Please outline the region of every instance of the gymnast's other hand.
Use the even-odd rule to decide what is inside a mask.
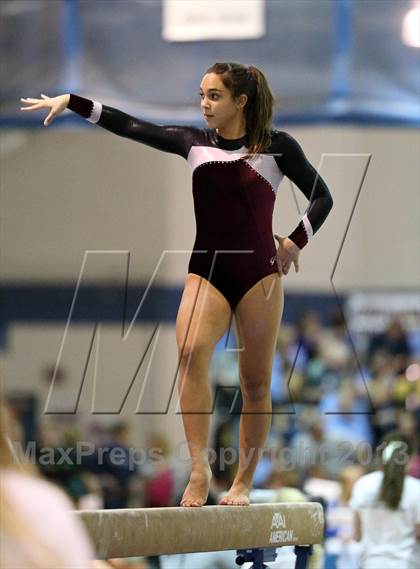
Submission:
[[[21,98],[20,101],[27,105],[26,107],[21,107],[21,111],[31,111],[45,108],[50,110],[44,121],[44,126],[49,126],[54,119],[67,108],[70,99],[70,95],[66,94],[51,98],[43,94],[41,94],[42,99],[30,98]]]
[[[274,236],[279,243],[277,251],[277,257],[278,271],[280,275],[288,273],[292,263],[294,264],[296,274],[299,270],[299,259],[300,249],[292,240],[287,237],[282,237],[275,234]]]

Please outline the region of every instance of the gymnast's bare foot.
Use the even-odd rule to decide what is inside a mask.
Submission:
[[[182,498],[180,504],[183,507],[201,507],[206,503],[208,496],[212,474],[211,471],[210,466],[199,466],[201,467],[196,467],[192,470],[189,482],[185,490]]]
[[[227,495],[222,498],[219,502],[220,505],[248,506],[249,506],[250,502],[249,496],[250,490],[248,486],[243,483],[238,482],[234,482]]]

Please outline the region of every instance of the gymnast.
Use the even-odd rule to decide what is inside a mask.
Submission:
[[[255,469],[271,425],[272,408],[270,386],[277,334],[283,311],[283,295],[282,276],[288,274],[292,264],[298,273],[300,251],[322,225],[334,203],[325,182],[308,161],[298,142],[287,132],[273,129],[271,124],[275,100],[264,75],[257,67],[233,63],[216,63],[207,70],[201,81],[199,93],[202,111],[208,128],[174,125],[157,125],[129,115],[119,110],[74,94],[66,94],[51,98],[42,94],[41,99],[23,98],[21,110],[50,109],[43,125],[48,125],[67,108],[109,131],[162,151],[179,155],[186,159],[192,171],[192,186],[196,223],[196,237],[176,321],[176,336],[179,358],[178,388],[183,422],[192,463],[190,479],[181,501],[181,506],[203,506],[207,500],[211,477],[211,470],[207,454],[212,399],[208,378],[208,369],[216,344],[229,327],[233,311],[238,345],[239,371],[243,405],[240,423],[238,470],[231,488],[219,503],[225,505],[248,505]],[[309,202],[303,217],[289,236],[272,235],[272,217],[277,189],[284,175],[297,185]]]

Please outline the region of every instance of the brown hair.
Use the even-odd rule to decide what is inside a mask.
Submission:
[[[246,126],[246,134],[248,138],[248,146],[249,152],[245,158],[249,158],[252,155],[260,153],[268,149],[271,142],[271,134],[270,132],[274,106],[276,102],[263,73],[256,67],[252,65],[247,66],[237,63],[218,62],[207,69],[206,73],[214,73],[221,75],[221,79],[225,87],[231,92],[232,98],[238,97],[242,94],[246,94],[248,98],[244,111]]]
[[[378,453],[383,465],[383,478],[379,494],[379,498],[390,510],[397,510],[399,506],[404,486],[404,481],[408,459],[411,449],[407,438],[401,432],[395,431],[388,434],[378,448]],[[391,454],[385,459],[383,453],[387,446],[393,442],[397,442],[401,444],[395,444],[388,450],[392,450]]]

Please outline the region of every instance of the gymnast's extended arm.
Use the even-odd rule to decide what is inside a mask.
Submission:
[[[307,208],[299,224],[288,237],[301,249],[307,244],[309,240],[318,230],[324,222],[328,215],[333,205],[333,200],[330,192],[325,182],[320,175],[313,167],[308,160],[298,142],[290,135],[284,132],[279,132],[277,138],[274,143],[275,159],[280,169],[292,182],[296,184],[309,201]]]
[[[69,99],[68,108],[85,118],[89,121],[102,127],[117,135],[139,142],[163,151],[180,155],[186,158],[191,145],[190,143],[192,127],[185,127],[177,125],[158,125],[132,116],[112,107],[85,98],[74,94],[70,94]]]
[[[191,147],[195,128],[189,126],[171,125],[165,126],[152,123],[129,115],[117,109],[74,94],[66,94],[51,98],[45,95],[41,95],[42,99],[28,98],[22,98],[21,101],[27,106],[20,109],[24,111],[38,110],[45,108],[50,110],[43,124],[47,126],[60,114],[67,108],[91,122],[100,126],[116,134],[136,141],[163,151],[176,154],[186,158]]]

